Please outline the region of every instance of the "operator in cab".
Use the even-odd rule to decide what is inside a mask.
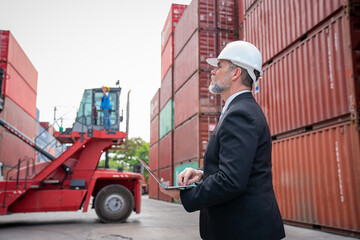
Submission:
[[[103,113],[104,123],[104,127],[107,132],[111,130],[111,126],[110,113],[111,109],[110,98],[110,92],[109,94],[110,88],[106,86],[102,86],[103,95],[100,107],[102,109]]]

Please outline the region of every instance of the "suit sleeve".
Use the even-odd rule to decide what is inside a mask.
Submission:
[[[253,161],[257,147],[258,139],[257,132],[254,119],[245,112],[235,111],[229,113],[223,120],[222,124],[218,131],[220,147],[218,156],[213,156],[219,158],[219,171],[206,178],[203,183],[191,189],[181,191],[181,198],[184,208],[189,212],[216,205],[226,202],[239,195],[245,191],[251,171]]]

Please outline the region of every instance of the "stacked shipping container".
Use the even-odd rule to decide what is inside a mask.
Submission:
[[[206,148],[208,139],[218,120],[222,105],[221,96],[209,94],[208,87],[211,80],[210,69],[206,62],[206,58],[217,56],[226,44],[238,38],[237,27],[238,22],[237,18],[238,12],[236,6],[237,2],[230,0],[193,0],[189,6],[180,5],[172,5],[171,9],[162,34],[162,62],[160,99],[159,130],[159,141],[157,147],[158,155],[158,166],[153,165],[152,169],[158,169],[160,179],[172,185],[178,171],[186,166],[197,167],[202,164],[202,157]],[[154,143],[150,150],[150,162],[155,162],[151,156],[155,156],[154,152],[156,144]],[[171,34],[165,31],[176,24],[170,24],[169,21],[177,22],[177,26],[173,29]],[[167,196],[159,193],[159,200],[173,201]],[[150,140],[154,138],[156,128],[152,123]],[[176,9],[178,15],[173,15]]]
[[[159,153],[158,149],[159,145],[159,121],[160,99],[160,89],[158,89],[158,90],[154,96],[150,103],[150,132],[149,155],[149,166],[158,177],[158,165]],[[149,191],[149,197],[154,199],[158,199],[158,194],[159,190],[157,182],[151,177],[150,176],[148,181]]]
[[[36,122],[36,106],[37,84],[37,79],[38,73],[15,39],[9,31],[0,31],[0,68],[3,68],[5,73],[5,80],[2,87],[4,100],[4,108],[0,115],[0,117],[34,140],[36,134],[39,126]],[[16,165],[19,159],[26,157],[31,157],[35,158],[35,151],[25,143],[9,133],[0,127],[0,162],[4,162],[8,166]]]
[[[359,8],[351,1],[327,1],[323,0],[313,1],[280,1],[270,0],[266,1],[240,0],[239,4],[243,7],[244,18],[240,17],[240,29],[244,30],[240,34],[247,41],[254,43],[263,54],[263,78],[258,81],[258,88],[254,94],[268,120],[273,140],[273,161],[274,187],[283,218],[289,222],[305,224],[332,231],[345,231],[354,235],[360,234],[360,199],[358,195],[360,191],[359,98],[359,56]]]
[[[174,75],[174,153],[173,161],[174,163],[174,176],[185,164],[193,167],[202,165],[203,157],[207,144],[209,138],[217,123],[222,106],[222,100],[220,96],[209,93],[208,88],[211,81],[211,70],[206,62],[206,58],[216,57],[228,42],[238,39],[237,26],[237,2],[229,0],[193,0],[184,13],[175,30],[175,52]]]

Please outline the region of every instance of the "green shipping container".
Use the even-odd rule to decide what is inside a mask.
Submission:
[[[180,165],[175,166],[174,171],[174,186],[178,186],[177,180],[177,176],[186,168],[190,167],[191,168],[198,169],[198,162],[196,161],[192,162],[190,162]]]
[[[173,115],[173,101],[171,98],[160,112],[159,134],[160,139],[162,138],[173,129],[174,124],[173,123],[174,120]]]

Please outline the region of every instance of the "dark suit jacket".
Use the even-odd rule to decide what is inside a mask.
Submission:
[[[203,239],[236,239],[277,240],[285,237],[283,224],[273,190],[271,166],[271,138],[267,122],[261,109],[250,92],[238,95],[229,105],[222,118],[219,122],[209,140],[207,148],[204,156],[203,183],[189,190],[181,191],[181,198],[184,208],[189,212],[200,210],[200,234]]]

